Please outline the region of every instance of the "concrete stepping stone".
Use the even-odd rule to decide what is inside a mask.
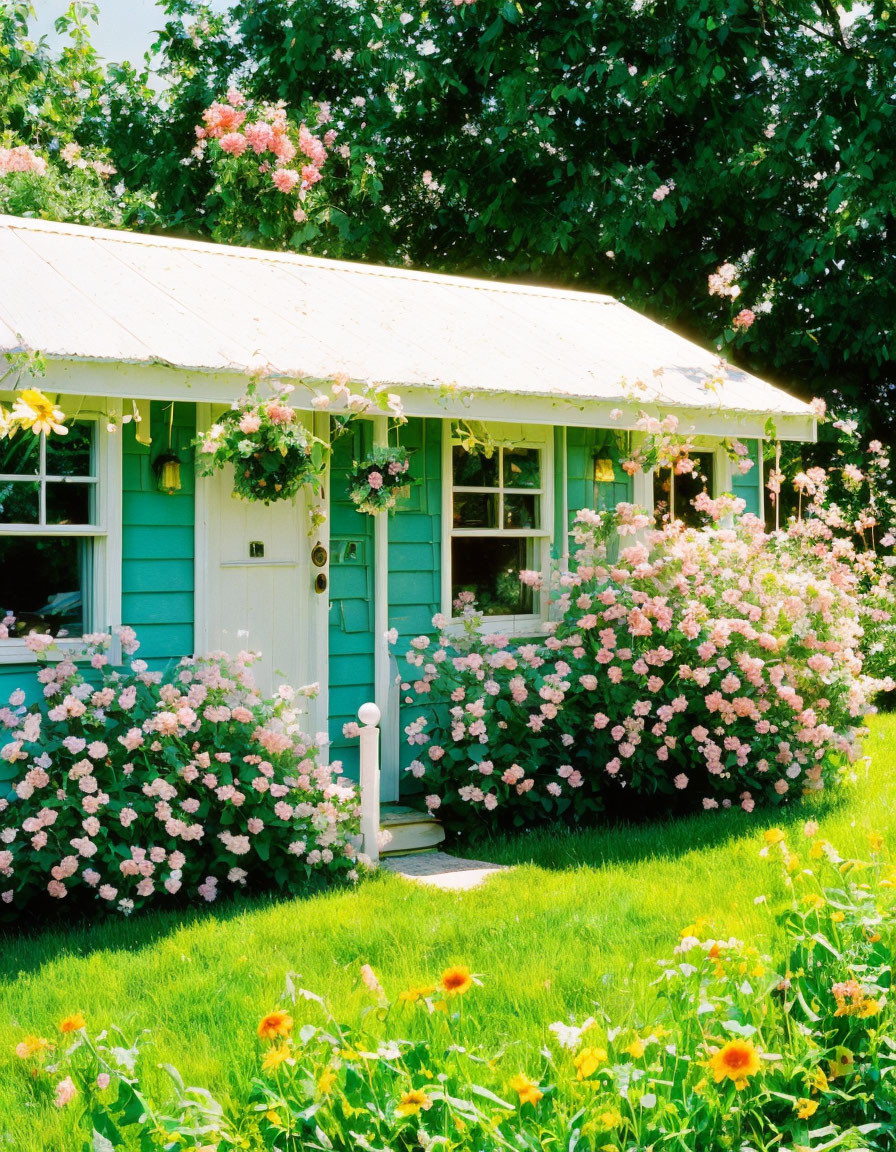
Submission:
[[[412,881],[445,890],[464,891],[478,887],[490,876],[500,871],[506,870],[506,866],[486,862],[455,857],[443,852],[438,851],[380,858],[380,867]]]

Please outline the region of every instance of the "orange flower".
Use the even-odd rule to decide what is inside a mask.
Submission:
[[[795,1103],[798,1119],[808,1119],[816,1112],[819,1106],[817,1102],[807,1098],[801,1098]]]
[[[86,1022],[84,1016],[80,1013],[74,1013],[61,1021],[58,1027],[61,1033],[68,1033],[78,1031],[86,1027]]]
[[[293,1019],[287,1012],[276,1010],[267,1015],[260,1021],[257,1031],[259,1038],[272,1041],[280,1037],[289,1037],[293,1027]]]
[[[746,1086],[749,1077],[756,1074],[760,1069],[760,1056],[751,1040],[735,1039],[727,1043],[713,1054],[708,1063],[717,1084],[727,1078],[733,1081],[738,1090]]]
[[[519,1097],[520,1106],[530,1103],[535,1107],[544,1095],[537,1084],[524,1075],[521,1074],[514,1077],[510,1080],[509,1085],[512,1090],[516,1091]]]
[[[445,992],[450,995],[466,993],[473,986],[473,980],[468,968],[464,966],[456,966],[446,969],[441,975],[441,985]]]

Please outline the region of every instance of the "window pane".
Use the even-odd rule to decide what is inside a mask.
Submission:
[[[466,487],[498,487],[498,456],[496,451],[489,459],[483,453],[471,454],[459,446],[453,446],[453,482],[455,486]]]
[[[675,474],[674,479],[674,517],[688,526],[699,527],[705,522],[706,517],[695,509],[693,501],[703,490],[713,494],[713,467],[714,459],[712,453],[692,453],[690,457],[695,469],[689,473]],[[654,496],[655,518],[658,525],[668,516],[672,476],[671,469],[665,468],[654,471]]]
[[[452,602],[463,592],[473,593],[478,608],[486,615],[506,615],[529,614],[534,612],[532,590],[520,582],[518,576],[520,570],[539,566],[539,541],[523,538],[483,537],[454,537],[452,541]]]
[[[37,523],[39,518],[39,484],[35,482],[0,482],[0,523]]]
[[[48,524],[63,524],[82,525],[95,523],[92,515],[95,489],[95,483],[76,483],[46,482],[46,515]]]
[[[83,583],[90,559],[93,543],[91,539],[68,537],[44,538],[0,537],[0,611],[16,617],[16,622],[10,629],[10,636],[20,636],[32,631],[50,632],[55,635],[80,635],[86,630],[83,612]]]
[[[64,436],[52,435],[47,436],[46,457],[46,475],[51,476],[86,476],[93,475],[93,440],[96,426],[93,421],[77,421],[70,426],[68,434]]]
[[[538,507],[539,497],[534,495],[514,495],[506,494],[504,498],[504,527],[509,529],[528,528],[535,528],[539,526],[538,519]]]
[[[483,493],[459,493],[455,492],[453,497],[454,509],[453,518],[454,526],[458,528],[492,528],[497,527],[498,509],[498,495]]]
[[[508,488],[540,488],[540,450],[532,448],[509,448],[504,450],[504,464],[503,487]]]
[[[28,432],[19,432],[11,437],[3,439],[0,443],[0,474],[37,474],[39,470],[40,456],[40,437]]]

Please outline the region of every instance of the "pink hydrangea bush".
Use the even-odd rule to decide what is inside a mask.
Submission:
[[[628,504],[612,512],[580,511],[572,533],[578,549],[572,570],[557,577],[547,634],[521,642],[483,633],[474,605],[459,603],[464,629],[443,628],[435,643],[425,635],[413,640],[406,658],[419,675],[404,701],[421,703],[421,716],[404,729],[416,755],[407,771],[424,782],[428,807],[456,823],[528,825],[541,820],[585,821],[604,809],[633,813],[773,804],[822,788],[859,755],[863,720],[881,683],[863,674],[856,570],[828,545],[819,522],[795,523],[787,533],[767,535],[757,517],[741,515],[735,526],[686,529],[680,524],[650,531],[648,517]],[[717,520],[742,512],[744,502],[727,497],[703,502]],[[620,534],[618,559],[608,561],[606,542]]]
[[[10,797],[0,800],[0,911],[22,916],[46,905],[128,913],[148,905],[165,907],[175,901],[212,902],[227,892],[269,890],[294,892],[317,876],[344,874],[353,879],[366,860],[357,853],[358,809],[354,786],[339,777],[340,763],[323,764],[319,745],[302,731],[299,694],[284,685],[272,701],[261,698],[251,675],[252,653],[183,659],[167,677],[135,659],[126,667],[111,667],[108,660],[109,635],[84,636],[84,660],[59,651],[51,637],[32,633],[26,641],[39,656],[40,703],[26,707],[24,690],[15,691],[0,712],[0,758],[18,770]],[[138,646],[132,632],[124,629],[123,646],[130,656]]]

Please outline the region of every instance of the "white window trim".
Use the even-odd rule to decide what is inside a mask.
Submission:
[[[90,604],[86,615],[92,630],[113,633],[113,641],[108,654],[113,664],[121,661],[120,643],[117,632],[121,625],[122,547],[122,469],[121,424],[122,406],[120,400],[73,397],[63,397],[61,404],[68,421],[75,419],[95,419],[97,424],[96,524],[87,526],[0,525],[0,536],[28,537],[65,536],[88,536],[94,539]],[[0,666],[36,663],[36,655],[27,648],[24,638],[0,640]],[[57,640],[57,646],[64,651],[78,652],[80,645],[78,638]],[[10,397],[2,397],[4,404],[10,403]],[[29,431],[17,435],[32,435]],[[108,430],[111,423],[116,431]]]
[[[695,453],[713,453],[713,478],[710,495],[714,500],[723,493],[732,492],[733,464],[722,442],[722,438],[704,435],[693,436],[693,448]],[[633,503],[646,509],[651,515],[655,515],[654,484],[655,467],[647,471],[634,473]],[[635,446],[644,438],[642,433],[633,437]]]
[[[457,535],[491,537],[496,535],[537,539],[541,542],[540,563],[535,567],[542,572],[542,591],[535,594],[539,611],[529,614],[482,616],[481,632],[520,637],[540,634],[549,611],[549,589],[554,522],[554,439],[552,426],[489,423],[486,430],[504,445],[512,443],[524,447],[537,447],[542,451],[541,525],[539,529],[506,529],[501,532],[490,529],[465,530]],[[448,631],[460,631],[463,626],[462,620],[453,616],[451,584],[451,543],[453,535],[453,500],[452,419],[442,419],[442,507],[441,558],[441,612],[450,622]]]

